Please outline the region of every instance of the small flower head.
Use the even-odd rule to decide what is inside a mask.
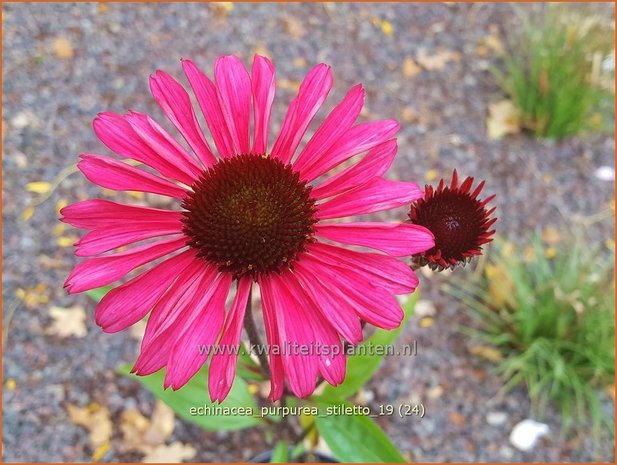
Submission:
[[[411,205],[409,216],[412,223],[424,226],[434,234],[435,240],[435,246],[427,251],[419,253],[413,256],[414,264],[421,266],[427,265],[432,269],[440,271],[447,268],[453,268],[460,264],[464,265],[476,255],[481,255],[483,245],[492,241],[492,237],[495,232],[491,227],[498,218],[490,218],[496,207],[488,209],[487,204],[496,196],[492,195],[484,199],[478,198],[484,186],[484,180],[472,191],[473,177],[467,177],[459,186],[457,171],[454,170],[452,180],[448,187],[442,178],[436,189],[429,185],[425,186],[425,196]]]

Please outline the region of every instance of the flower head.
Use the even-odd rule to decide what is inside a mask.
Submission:
[[[209,360],[209,388],[211,399],[221,401],[227,396],[235,376],[238,346],[252,285],[259,285],[269,354],[272,399],[279,399],[286,384],[300,398],[311,394],[319,375],[335,386],[345,378],[343,339],[354,345],[362,339],[361,320],[386,329],[398,327],[404,315],[394,295],[413,292],[419,280],[398,257],[421,253],[434,245],[432,233],[420,225],[332,220],[401,207],[424,196],[417,184],[387,180],[383,177],[396,154],[397,121],[356,122],[363,106],[364,90],[359,84],[351,88],[301,148],[302,139],[333,85],[330,67],[321,63],[309,72],[290,105],[273,145],[268,144],[271,111],[275,93],[275,68],[268,59],[256,55],[250,73],[236,56],[217,58],[213,82],[189,59],[181,63],[209,130],[211,141],[204,134],[186,89],[168,74],[158,70],[149,80],[153,97],[187,144],[181,144],[148,115],[132,111],[126,114],[100,113],[94,121],[94,132],[116,154],[142,163],[145,169],[109,156],[82,154],[78,167],[90,181],[102,187],[119,191],[141,191],[173,198],[177,208],[165,210],[96,199],[79,202],[62,210],[62,221],[90,231],[77,242],[76,256],[90,257],[77,265],[66,281],[68,292],[75,293],[116,282],[137,268],[140,272],[109,292],[96,307],[95,320],[107,332],[121,331],[150,314],[139,356],[132,371],[144,376],[166,367],[165,386],[179,389]],[[374,251],[348,249],[346,245],[364,247]],[[318,350],[316,343],[329,349]],[[225,305],[231,292],[231,305]]]
[[[426,184],[424,197],[412,203],[409,215],[411,223],[424,226],[434,234],[436,244],[428,250],[415,254],[412,261],[420,266],[427,265],[433,269],[440,270],[466,264],[473,257],[482,253],[482,245],[491,242],[495,230],[490,228],[495,222],[497,218],[490,218],[496,207],[488,209],[487,204],[496,196],[492,195],[482,200],[478,198],[485,184],[483,180],[472,192],[473,178],[468,176],[459,186],[457,171],[454,170],[451,183],[448,187],[441,178],[437,189]]]

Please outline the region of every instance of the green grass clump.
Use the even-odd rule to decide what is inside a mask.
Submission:
[[[545,250],[539,237],[535,235],[525,253],[514,252],[511,245],[499,247],[500,253],[489,259],[485,273],[477,280],[453,281],[448,291],[465,303],[475,323],[474,328],[464,327],[464,332],[487,346],[497,364],[495,371],[504,378],[504,393],[521,382],[527,386],[534,413],[542,416],[547,403],[553,402],[560,410],[565,431],[575,424],[585,426],[590,416],[597,433],[603,425],[613,428],[612,421],[602,412],[599,391],[613,385],[615,360],[615,322],[614,252],[605,249],[601,250],[579,238]]]
[[[520,127],[532,132],[538,137],[561,138],[587,131],[611,130],[614,111],[613,103],[614,93],[614,71],[603,69],[602,64],[609,56],[614,57],[614,41],[606,42],[606,37],[613,38],[614,32],[609,19],[574,11],[563,5],[543,5],[541,10],[535,9],[515,10],[522,22],[522,29],[511,36],[503,55],[503,69],[495,69],[494,73],[500,86],[513,102],[519,111]]]

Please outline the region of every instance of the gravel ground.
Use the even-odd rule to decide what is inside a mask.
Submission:
[[[576,221],[605,208],[614,195],[614,183],[596,180],[593,170],[604,165],[613,166],[615,148],[613,134],[551,143],[518,136],[495,141],[486,139],[486,105],[502,97],[486,70],[495,58],[478,47],[491,32],[510,28],[512,15],[507,5],[493,4],[237,4],[230,10],[221,5],[185,4],[3,4],[3,380],[3,461],[90,461],[93,452],[86,431],[69,420],[65,405],[96,402],[109,408],[116,426],[123,409],[138,408],[149,417],[154,399],[135,383],[117,376],[114,368],[135,358],[138,343],[127,333],[104,335],[88,317],[85,337],[62,339],[49,333],[49,306],[84,305],[91,312],[93,305],[83,296],[66,296],[61,285],[75,261],[70,247],[59,247],[53,229],[56,224],[56,203],[101,195],[79,175],[68,176],[28,222],[18,219],[34,195],[25,191],[26,182],[50,181],[82,152],[104,150],[90,130],[92,117],[99,111],[137,109],[163,118],[148,94],[147,75],[160,68],[180,77],[179,57],[190,57],[209,71],[217,55],[236,53],[247,62],[254,52],[267,53],[276,64],[279,85],[273,123],[277,126],[297,83],[311,65],[323,61],[334,65],[335,82],[329,106],[357,81],[367,87],[367,113],[370,118],[398,118],[403,124],[393,176],[423,182],[431,169],[447,176],[453,167],[487,181],[487,192],[498,194],[499,234],[519,242],[530,229]],[[453,323],[460,320],[461,308],[437,290],[442,279],[423,277],[423,298],[433,301],[437,310],[432,327],[421,328],[416,317],[404,331],[401,342],[418,339],[418,357],[389,359],[364,394],[371,404],[423,401],[428,415],[420,420],[383,419],[383,427],[401,450],[415,461],[614,461],[613,436],[594,446],[588,439],[567,440],[559,435],[559,417],[549,412],[550,435],[531,452],[523,454],[509,446],[508,435],[514,424],[530,415],[525,391],[517,390],[502,399],[497,396],[500,385],[487,365],[469,355],[467,340],[455,332]],[[267,447],[261,431],[254,429],[232,433],[209,433],[177,419],[172,439],[197,447],[196,461],[247,460]],[[449,57],[443,67],[411,77],[401,71],[406,57]],[[139,460],[140,456],[115,447],[121,436],[115,427],[114,440],[103,460]],[[43,298],[25,305],[15,292],[44,283]],[[598,242],[615,235],[611,221],[596,224],[592,231]],[[601,14],[614,15],[612,4],[596,5]]]

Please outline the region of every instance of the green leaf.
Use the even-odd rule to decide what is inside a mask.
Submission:
[[[203,367],[186,385],[177,391],[163,389],[163,383],[165,375],[164,369],[148,376],[138,376],[129,373],[132,366],[126,364],[119,367],[119,373],[141,383],[159,399],[165,403],[171,408],[182,418],[208,430],[237,430],[260,424],[260,419],[248,414],[225,415],[221,413],[216,415],[195,415],[190,413],[191,408],[213,409],[217,407],[224,408],[237,408],[244,407],[247,412],[250,408],[255,415],[259,413],[254,398],[249,394],[246,383],[241,378],[236,378],[229,394],[225,401],[219,404],[210,403],[207,386],[208,382],[207,366]]]
[[[276,446],[272,454],[271,463],[288,463],[288,449],[289,447],[287,441],[279,441]]]
[[[344,463],[402,463],[406,461],[379,426],[369,417],[362,415],[328,415],[325,409],[330,406],[337,405],[352,406],[348,403],[336,403],[320,398],[315,398],[320,407],[320,414],[316,419],[316,424],[320,434],[328,445],[337,460]]]
[[[329,398],[336,398],[345,399],[355,394],[374,374],[378,370],[385,355],[376,355],[367,351],[364,354],[359,348],[356,354],[348,357],[345,382],[336,387],[327,384],[322,395]],[[384,347],[392,345],[402,330],[413,313],[414,308],[418,298],[419,292],[417,289],[416,292],[410,296],[408,301],[403,306],[405,315],[399,327],[393,330],[388,331],[379,329],[367,340],[363,344],[372,344],[373,347],[378,346]]]
[[[102,287],[96,288],[86,292],[86,295],[96,302],[98,303],[112,288],[112,286],[104,286]]]

